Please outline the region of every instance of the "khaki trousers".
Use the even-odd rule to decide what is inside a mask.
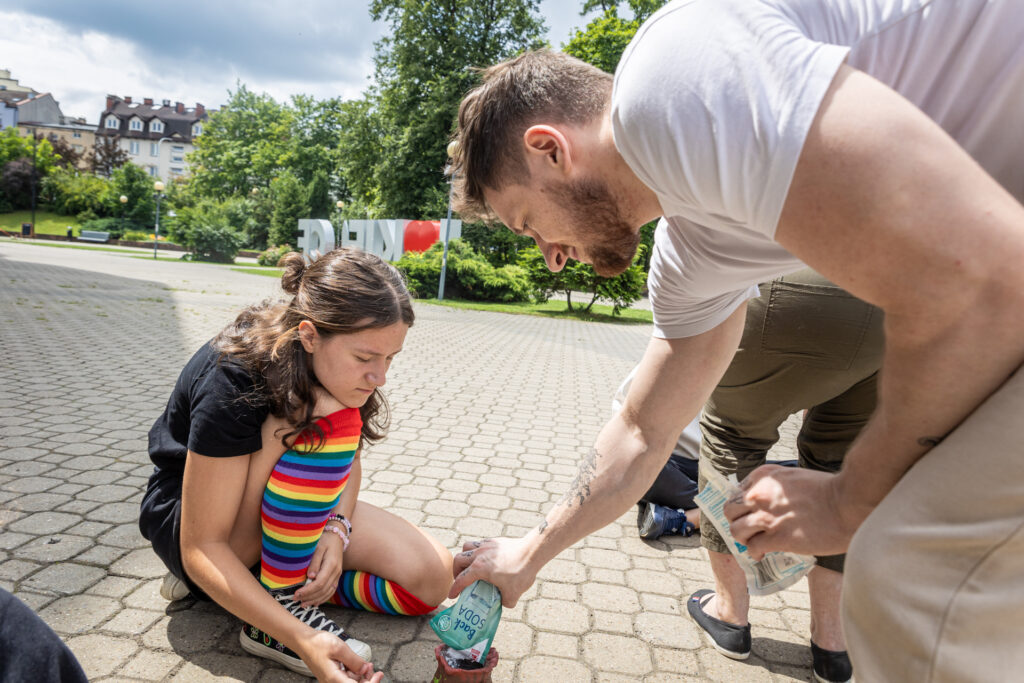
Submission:
[[[952,683],[1024,680],[1024,440],[1024,371],[1020,370],[936,447],[914,465],[859,529],[848,550],[843,592],[843,625],[858,683]]]

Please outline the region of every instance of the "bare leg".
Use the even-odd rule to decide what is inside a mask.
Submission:
[[[708,550],[708,554],[715,579],[715,596],[703,606],[706,613],[728,623],[744,627],[748,622],[749,600],[745,575],[735,559],[730,553],[723,553]]]
[[[453,581],[451,553],[431,535],[394,514],[363,501],[357,501],[352,520],[353,530],[349,548],[344,555],[344,569],[363,571],[389,580],[399,584],[422,601],[430,605],[437,605],[444,600]]]
[[[817,565],[808,575],[811,610],[811,640],[820,648],[835,651],[846,651],[846,646],[840,616],[841,591],[843,574]]]

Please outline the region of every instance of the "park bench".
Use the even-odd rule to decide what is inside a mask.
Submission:
[[[110,233],[108,232],[96,231],[82,230],[78,239],[82,241],[98,242],[102,242],[104,243],[109,241]]]

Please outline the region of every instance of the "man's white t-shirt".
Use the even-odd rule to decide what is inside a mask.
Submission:
[[[910,100],[954,137],[990,174],[1020,200],[1024,200],[1024,6],[1017,0],[674,0],[644,23],[624,54],[616,73],[612,101],[612,123],[616,147],[639,178],[656,193],[665,215],[658,227],[649,280],[657,337],[676,338],[700,334],[722,323],[743,301],[757,294],[756,284],[805,266],[772,239],[806,135],[826,92],[843,61],[873,76]]]

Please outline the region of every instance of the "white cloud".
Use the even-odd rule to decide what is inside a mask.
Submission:
[[[6,68],[24,85],[55,95],[65,114],[96,122],[105,104],[105,94],[184,102],[189,107],[200,101],[208,108],[220,107],[239,80],[254,92],[265,92],[280,101],[300,92],[322,98],[339,96],[346,99],[358,97],[371,82],[373,45],[387,27],[371,22],[366,4],[351,0],[304,0],[300,3],[269,0],[239,4],[212,0],[182,0],[169,17],[164,5],[114,0],[102,11],[80,0],[38,0],[27,9],[0,9],[0,68]],[[541,0],[540,12],[549,27],[549,42],[556,48],[566,41],[572,28],[584,26],[589,17],[580,17],[577,0]],[[0,7],[17,8],[16,3],[0,0]]]

